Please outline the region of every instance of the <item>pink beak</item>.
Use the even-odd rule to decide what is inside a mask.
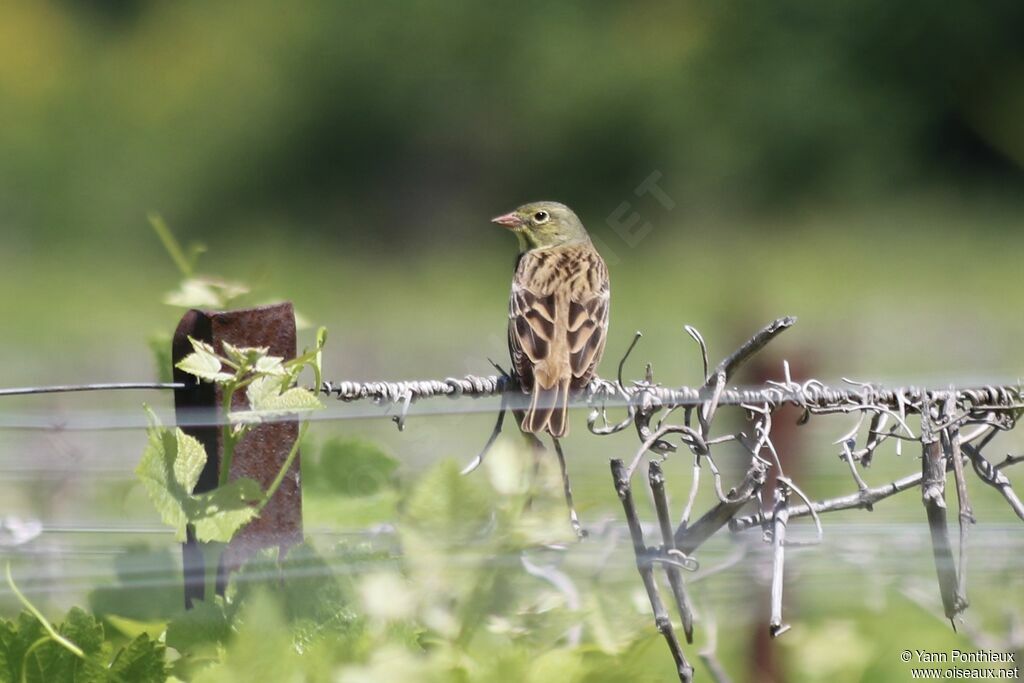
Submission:
[[[510,228],[516,228],[521,226],[522,222],[519,216],[512,212],[491,219],[491,222]]]

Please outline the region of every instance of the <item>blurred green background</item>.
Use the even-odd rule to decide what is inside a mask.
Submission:
[[[207,245],[199,270],[249,282],[256,302],[287,297],[310,322],[330,329],[325,371],[328,379],[401,379],[491,372],[488,358],[505,363],[505,306],[515,242],[487,219],[530,199],[557,199],[577,209],[612,268],[612,326],[603,373],[609,377],[637,328],[646,334],[626,372],[637,378],[648,360],[665,384],[697,383],[700,359],[681,326],[696,324],[718,358],[771,317],[795,313],[800,322],[777,342],[770,373],[779,378],[783,356],[818,377],[935,385],[1017,380],[1021,373],[1024,222],[1024,3],[893,2],[525,2],[510,6],[446,2],[158,2],[154,0],[4,0],[0,13],[0,386],[148,379],[156,375],[146,339],[171,332],[181,311],[160,302],[180,278],[145,219],[157,211],[183,241]],[[110,500],[110,480],[128,480],[145,438],[140,432],[57,434],[0,430],[7,510],[58,524],[71,520],[104,523],[139,510],[140,493],[128,483]],[[939,622],[900,598],[853,601],[865,609],[837,625],[828,602],[858,571],[849,565],[813,573],[803,618],[847,639],[851,628],[876,658],[814,670],[856,681],[867,665],[877,678],[906,673],[890,651],[894,636],[911,633],[906,647],[946,647],[951,639]],[[490,431],[488,414],[414,419],[401,435],[383,420],[317,424],[316,432],[365,435],[391,450],[409,480],[443,457],[469,458]],[[615,518],[617,503],[607,478],[606,456],[633,454],[631,435],[598,440],[586,435],[580,413],[567,446],[584,518]],[[847,427],[834,421],[810,426],[804,488],[817,497],[852,489],[828,442]],[[139,397],[56,396],[6,402],[9,416],[97,409],[137,416]],[[310,526],[388,521],[344,508],[312,491],[306,503]],[[917,461],[889,450],[879,454],[872,485],[914,470]],[[785,646],[792,676],[811,679],[800,652],[828,650],[825,635],[815,644]],[[919,504],[912,500],[876,512],[871,522],[920,521]],[[998,497],[978,492],[982,523],[1011,520]],[[876,589],[904,571],[930,581],[927,554],[913,568],[891,567]],[[682,497],[689,465],[680,460],[671,486]],[[1002,625],[999,609],[980,609],[986,619]],[[727,601],[743,624],[756,616]],[[983,545],[979,571],[994,557]],[[726,662],[738,678],[747,664]]]
[[[330,239],[340,246],[397,250],[475,241],[486,216],[521,200],[550,195],[579,208],[594,227],[652,171],[659,170],[681,210],[674,223],[707,209],[787,215],[797,207],[855,205],[929,193],[953,202],[971,198],[1018,200],[1023,157],[1024,9],[1017,2],[951,3],[938,12],[927,2],[782,2],[760,7],[738,2],[524,3],[505,9],[486,3],[403,2],[381,3],[302,0],[292,3],[159,2],[148,0],[7,1],[0,16],[0,168],[3,228],[17,248],[41,250],[54,239],[80,241],[145,239],[142,215],[157,209],[173,224],[210,239],[290,229],[305,239]]]

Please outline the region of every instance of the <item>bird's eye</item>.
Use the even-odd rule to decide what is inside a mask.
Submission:
[[[541,210],[536,212],[533,216],[534,221],[537,223],[545,223],[549,218],[549,214],[545,211]]]

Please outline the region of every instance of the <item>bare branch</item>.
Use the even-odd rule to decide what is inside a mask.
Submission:
[[[625,363],[639,341],[642,337],[642,334],[640,330],[636,331],[632,340],[626,351],[620,361],[618,365],[617,379],[620,387],[625,389],[625,386],[623,382],[623,371]]]
[[[691,683],[694,670],[685,657],[657,587],[651,563],[647,558],[648,552],[644,539],[642,530],[632,497],[629,478],[626,473],[623,461],[614,458],[610,463],[612,475],[616,490],[622,504],[633,543],[637,566],[650,602],[658,631],[664,636],[676,665],[677,673],[681,682]]]
[[[971,459],[974,470],[981,480],[999,491],[1018,517],[1024,522],[1024,505],[1014,490],[1009,479],[1001,472],[1001,467],[1016,463],[1010,463],[1010,456],[999,466],[993,466],[991,462],[984,458],[976,447],[970,444],[964,443],[961,446]]]
[[[820,514],[853,509],[873,509],[873,505],[887,498],[907,490],[920,486],[922,479],[922,474],[918,472],[881,486],[866,489],[866,490],[818,502],[814,502],[812,506],[805,505],[794,505],[789,508],[789,519],[812,515],[812,512]],[[730,531],[737,532],[772,523],[772,512],[764,514],[760,513],[734,519],[729,524]],[[947,469],[952,469],[952,464],[947,462]]]
[[[922,467],[922,501],[926,510],[938,580],[945,615],[952,622],[965,606],[958,601],[957,588],[957,573],[952,553],[946,520],[946,507],[944,489],[946,462],[939,438],[923,443]]]
[[[796,318],[792,316],[787,316],[773,321],[763,328],[729,356],[719,363],[713,375],[706,378],[704,388],[711,388],[717,376],[723,376],[726,383],[747,360],[763,348],[776,337],[790,327],[796,322]]]
[[[959,536],[956,596],[957,603],[963,605],[961,612],[968,604],[966,589],[967,553],[968,527],[975,522],[972,507],[969,499],[966,479],[962,460],[960,431],[954,424],[944,429],[942,435],[943,445],[946,450],[946,460],[952,462],[956,488],[959,514],[958,519]],[[953,410],[954,402],[952,398],[946,404],[947,413]]]
[[[723,667],[717,657],[717,624],[714,619],[709,613],[706,619],[706,631],[708,635],[705,647],[700,650],[699,656],[707,669],[714,683],[731,683],[731,680]]]
[[[695,550],[716,532],[728,523],[739,511],[744,506],[754,498],[765,482],[767,466],[763,461],[753,459],[741,483],[726,496],[726,502],[720,502],[689,527],[676,529],[675,542],[677,548],[687,555],[692,555]]]
[[[649,466],[649,482],[653,496],[664,546],[663,551],[669,554],[676,550],[674,539],[667,495],[664,484],[664,478],[660,464],[652,461]],[[693,644],[693,613],[691,603],[679,567],[666,566],[666,572],[682,621],[683,629],[687,642]]]
[[[769,634],[773,639],[788,631],[790,627],[782,622],[782,607],[785,549],[785,536],[789,516],[787,502],[788,493],[784,484],[779,484],[775,490],[775,503],[773,511],[772,534],[773,564],[771,590],[771,613],[769,625]]]

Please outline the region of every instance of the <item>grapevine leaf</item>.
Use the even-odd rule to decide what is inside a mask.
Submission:
[[[251,411],[258,410],[263,404],[270,401],[276,396],[280,394],[284,388],[282,380],[277,378],[265,376],[256,378],[246,388],[246,397]]]
[[[282,380],[278,377],[267,376],[258,378],[248,385],[246,392],[250,410],[232,412],[229,417],[234,422],[259,422],[266,418],[289,413],[320,409],[324,406],[317,396],[305,388],[297,387],[281,391]]]
[[[94,617],[78,607],[73,607],[68,613],[59,629],[60,633],[78,646],[87,656],[98,653],[104,641],[104,628]]]
[[[225,353],[230,360],[238,365],[252,366],[256,364],[258,360],[266,356],[269,351],[269,347],[237,347],[225,341],[221,343]]]
[[[196,538],[202,542],[228,542],[240,528],[250,521],[259,513],[255,505],[262,498],[263,492],[258,482],[249,478],[241,478],[232,481],[209,492],[193,496],[189,502],[189,520],[195,524]]]
[[[212,346],[203,342],[190,337],[194,351],[176,364],[177,368],[195,376],[212,382],[223,383],[234,379],[233,375],[222,371],[222,361],[216,354]]]
[[[215,348],[210,344],[201,340],[189,336],[188,338],[195,352],[212,355],[216,355]]]
[[[452,460],[443,460],[432,467],[417,483],[406,504],[406,512],[414,525],[455,543],[477,533],[489,523],[492,506],[491,495],[476,483],[461,475],[459,466]]]
[[[251,596],[243,605],[238,620],[238,625],[222,660],[218,663],[200,672],[193,680],[197,683],[217,683],[251,681],[276,681],[303,680],[303,661],[295,651],[283,612],[274,595],[268,592],[261,591]]]
[[[126,646],[120,650],[109,667],[112,680],[132,681],[134,683],[163,683],[167,676],[167,669],[165,661],[165,646],[151,639],[148,634],[143,633],[135,638]]]
[[[79,648],[79,654],[75,654],[64,646],[51,639],[34,648],[24,661],[24,676],[22,680],[33,683],[42,683],[52,681],[72,681],[76,683],[100,683],[108,680],[103,671],[103,665],[96,661],[104,644],[104,633],[102,625],[91,615],[76,607],[71,609],[57,630],[62,637]]]
[[[147,430],[148,441],[141,460],[136,470],[136,475],[142,483],[163,522],[176,530],[176,540],[183,541],[185,536],[185,525],[188,520],[184,507],[184,502],[188,496],[188,491],[176,480],[176,462],[178,454],[178,441],[175,434],[161,427],[155,426]],[[187,477],[190,467],[182,467],[181,472]],[[203,451],[203,462],[205,463],[205,451]]]
[[[259,374],[268,375],[283,376],[287,374],[283,364],[283,358],[276,356],[261,356],[255,360],[253,367],[254,371]]]
[[[315,488],[335,494],[341,494],[347,496],[369,496],[391,485],[398,464],[397,460],[372,443],[364,440],[331,438],[324,443],[314,464],[310,469],[309,483]]]
[[[186,434],[179,428],[174,431],[174,446],[176,450],[176,456],[173,461],[173,467],[174,479],[187,494],[192,492],[207,461],[207,455],[203,446],[196,438]],[[169,437],[169,432],[164,438],[166,442]]]
[[[196,277],[183,280],[178,290],[167,294],[163,300],[165,304],[189,308],[223,308],[231,300],[249,292],[249,288],[241,283],[231,282],[209,277]]]
[[[173,431],[155,426],[148,430],[149,440],[137,473],[163,521],[177,531],[177,540],[184,540],[185,524],[194,523],[198,540],[228,542],[238,529],[259,513],[254,506],[262,497],[262,490],[255,480],[244,478],[233,481],[210,492],[194,495],[190,495],[208,458],[200,442],[177,429]]]
[[[215,651],[216,646],[227,642],[231,633],[231,626],[222,600],[216,599],[212,601],[196,601],[192,608],[177,617],[168,624],[165,638],[166,644],[184,655],[206,654],[211,651]]]

